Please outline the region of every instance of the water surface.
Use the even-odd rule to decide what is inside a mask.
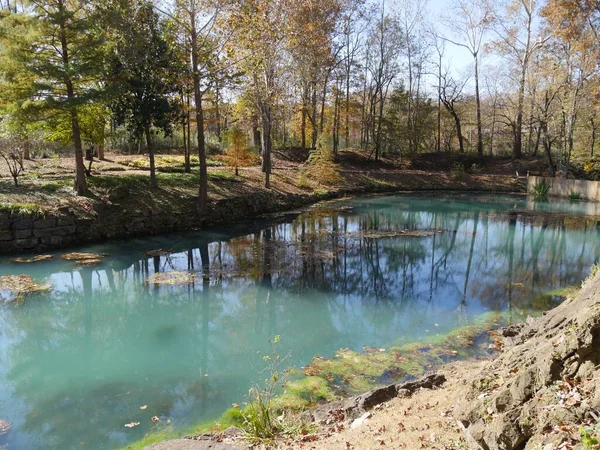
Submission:
[[[0,439],[10,449],[114,449],[135,441],[153,428],[152,415],[180,427],[216,418],[233,403],[241,403],[262,364],[260,352],[267,351],[270,338],[281,334],[281,352],[291,351],[294,364],[303,367],[316,355],[330,357],[340,348],[382,347],[415,341],[471,323],[478,315],[488,311],[551,306],[547,291],[580,283],[600,256],[600,235],[596,221],[580,219],[588,204],[553,203],[542,206],[529,204],[524,196],[428,195],[360,198],[333,203],[306,213],[285,215],[276,220],[246,223],[227,228],[110,243],[76,249],[108,254],[100,266],[84,267],[59,259],[22,266],[0,258],[0,275],[27,274],[54,287],[51,292],[29,296],[23,303],[0,304],[0,417],[12,423],[12,429]],[[175,270],[197,272],[195,284],[157,287],[146,284],[148,275]],[[511,211],[533,209],[568,212],[565,216],[520,216]],[[399,230],[429,231],[423,236],[397,236]],[[146,256],[147,250],[167,249],[166,256]],[[131,430],[123,426],[134,420],[142,423]]]

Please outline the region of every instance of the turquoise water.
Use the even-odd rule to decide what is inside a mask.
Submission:
[[[108,254],[99,266],[83,267],[56,256],[53,260],[27,265],[11,263],[9,258],[0,259],[0,275],[27,274],[54,287],[51,292],[28,296],[24,302],[0,304],[0,417],[13,425],[0,441],[10,449],[116,449],[138,439],[153,428],[152,415],[179,427],[216,418],[234,402],[240,404],[263,364],[260,353],[267,350],[271,337],[281,335],[281,353],[291,352],[295,366],[304,366],[316,355],[330,357],[340,348],[382,347],[414,341],[470,323],[477,315],[492,310],[512,310],[539,302],[543,308],[549,304],[539,296],[551,290],[580,283],[588,275],[590,266],[600,259],[600,233],[596,221],[576,220],[587,204],[549,203],[543,209],[568,211],[566,218],[519,218],[506,212],[531,208],[524,197],[439,195],[431,196],[395,196],[362,198],[337,202],[303,214],[285,214],[277,220],[247,223],[227,228],[110,243],[75,249]],[[154,287],[145,282],[152,273],[177,270],[197,272],[194,285]],[[421,237],[399,236],[389,232],[406,229],[438,231]],[[168,255],[147,257],[145,251],[167,249]],[[141,423],[131,430],[123,425],[133,421]]]

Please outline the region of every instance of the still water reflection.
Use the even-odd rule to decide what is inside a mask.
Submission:
[[[278,221],[248,223],[229,228],[112,243],[78,250],[108,253],[101,265],[85,268],[59,258],[26,266],[0,259],[0,275],[25,273],[54,286],[51,292],[29,297],[24,303],[0,305],[0,418],[12,422],[12,429],[0,439],[10,449],[115,449],[143,436],[153,427],[151,416],[172,420],[175,427],[214,418],[234,402],[241,403],[261,364],[258,352],[266,350],[270,337],[282,335],[282,351],[291,350],[296,365],[306,365],[315,354],[330,357],[340,348],[382,347],[414,341],[464,325],[483,312],[530,306],[548,307],[544,292],[580,283],[600,256],[599,228],[596,221],[579,215],[587,205],[556,204],[544,207],[548,211],[561,210],[564,214],[529,214],[525,197],[469,196],[374,197],[337,202],[308,212],[283,216]],[[150,286],[145,279],[155,273],[177,270],[197,273],[195,284],[181,286]],[[130,430],[123,425],[136,420],[141,424]],[[153,257],[145,252],[164,249]]]

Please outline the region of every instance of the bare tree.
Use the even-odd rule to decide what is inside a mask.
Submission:
[[[486,33],[491,26],[493,17],[492,11],[488,0],[456,0],[453,8],[455,15],[454,20],[449,21],[449,26],[453,32],[460,40],[444,37],[445,40],[463,48],[467,49],[472,56],[474,61],[474,74],[476,106],[477,142],[477,150],[479,155],[483,155],[482,121],[481,116],[481,107],[479,83],[479,70],[480,58]]]
[[[513,152],[513,158],[520,158],[522,154],[522,146],[524,103],[525,91],[529,66],[534,53],[543,46],[547,39],[541,35],[534,41],[534,20],[538,13],[538,6],[536,0],[511,0],[506,6],[504,14],[495,18],[496,32],[499,37],[496,45],[502,54],[517,62],[520,67],[519,74],[515,121]]]
[[[461,81],[457,81],[448,74],[448,71],[441,76],[440,95],[440,100],[446,109],[454,119],[459,146],[459,151],[464,154],[464,138],[462,134],[462,130],[461,119],[458,111],[458,107],[463,97],[463,90],[468,80],[468,77]]]
[[[9,172],[13,179],[14,185],[18,187],[18,178],[24,169],[21,150],[18,144],[15,140],[9,138],[0,140],[0,157],[4,160]]]

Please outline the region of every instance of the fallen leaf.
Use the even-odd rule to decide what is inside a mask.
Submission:
[[[140,410],[146,410],[148,406],[146,405],[142,405],[141,407],[140,405]]]
[[[160,420],[158,416],[154,416],[151,418],[152,422],[156,423],[161,421]]]
[[[140,422],[131,422],[129,423],[124,425],[125,427],[130,428],[136,427],[136,426],[140,425]]]
[[[2,419],[0,419],[0,435],[6,434],[10,428],[11,427],[11,423]]]

